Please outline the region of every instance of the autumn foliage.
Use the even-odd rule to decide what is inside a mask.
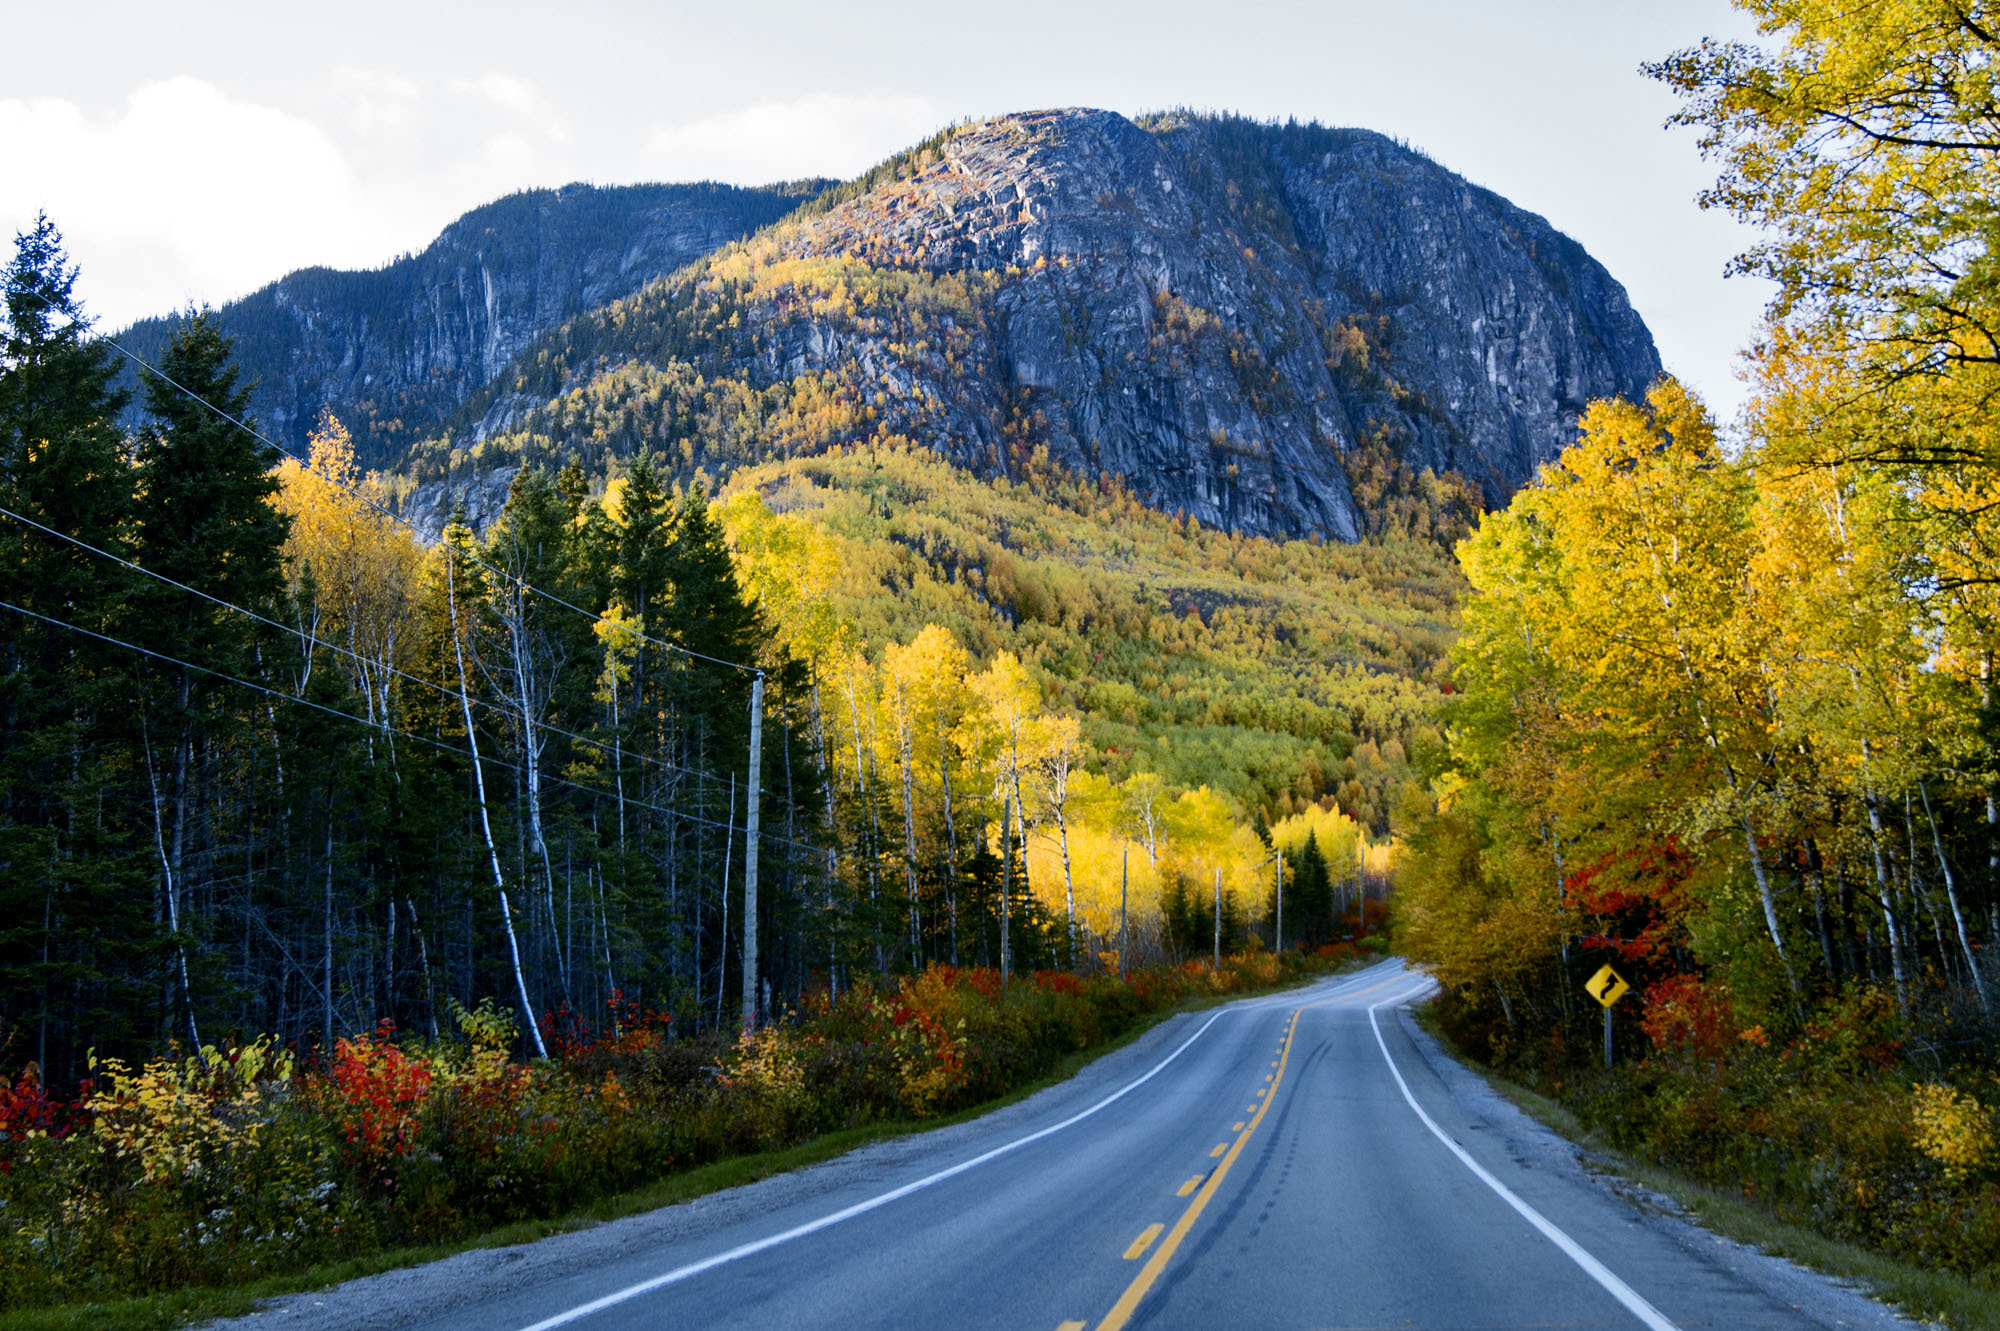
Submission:
[[[15,1308],[246,1279],[382,1247],[451,1240],[511,1220],[557,1215],[604,1195],[733,1154],[785,1146],[833,1129],[948,1114],[1003,1094],[1190,996],[1244,992],[1320,972],[1358,954],[1346,945],[1311,954],[1229,956],[1221,969],[1192,966],[1088,977],[1049,971],[1004,985],[994,969],[943,967],[811,996],[802,1012],[737,1039],[678,1039],[671,1020],[618,997],[597,1017],[566,1010],[543,1017],[551,1060],[520,1063],[512,1018],[491,1002],[457,1012],[458,1039],[420,1040],[387,1024],[338,1041],[325,1061],[304,1066],[269,1041],[172,1053],[135,1068],[110,1059],[72,1097],[52,1096],[32,1067],[0,1086],[0,1304]]]

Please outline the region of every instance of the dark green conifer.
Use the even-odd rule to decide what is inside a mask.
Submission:
[[[74,1075],[86,1043],[112,1044],[128,1033],[136,1004],[134,985],[151,938],[143,890],[131,890],[144,869],[144,852],[118,814],[132,768],[121,700],[129,691],[130,655],[58,624],[0,611],[0,978],[0,1030],[31,1034],[30,1055],[57,1077]],[[6,270],[0,342],[0,504],[17,517],[0,518],[0,599],[85,630],[116,633],[129,575],[64,535],[118,557],[129,551],[130,479],[116,418],[125,398],[113,389],[109,351],[89,338],[89,323],[74,292],[77,272],[49,218],[40,215],[32,228],[16,237],[16,254]]]

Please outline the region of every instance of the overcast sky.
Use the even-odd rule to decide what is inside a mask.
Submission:
[[[1032,108],[1081,104],[1132,113],[1181,105],[1376,129],[1396,135],[1575,236],[1624,284],[1674,370],[1728,417],[1742,398],[1735,358],[1754,330],[1766,288],[1722,271],[1747,234],[1693,201],[1713,175],[1688,131],[1661,128],[1675,101],[1637,66],[1704,37],[1753,35],[1725,0],[1150,0],[1146,3],[1040,0],[975,6],[895,1],[736,4],[363,0],[321,5],[94,2],[13,7],[0,98],[0,222],[12,235],[44,207],[68,238],[88,307],[106,330],[192,302],[223,303],[302,265],[375,266],[420,247],[466,209],[525,186],[710,178],[749,184],[808,175],[850,176],[954,119]]]

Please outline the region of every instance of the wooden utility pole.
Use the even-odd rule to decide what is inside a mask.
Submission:
[[[1274,952],[1279,953],[1283,952],[1283,897],[1284,863],[1281,849],[1275,853],[1276,870],[1275,885],[1276,898],[1275,927],[1276,940]]]
[[[1215,871],[1214,886],[1214,938],[1213,969],[1219,971],[1221,933],[1221,870],[1218,866]]]
[[[743,940],[742,1030],[746,1033],[756,1030],[759,1012],[758,967],[758,879],[761,797],[761,749],[764,676],[760,671],[753,678],[750,711],[749,766],[747,798]]]

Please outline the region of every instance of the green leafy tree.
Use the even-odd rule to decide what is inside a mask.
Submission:
[[[1887,378],[1961,365],[2000,364],[2000,272],[1992,250],[2000,185],[2000,103],[1994,98],[2000,27],[1988,5],[1950,0],[1882,0],[1860,8],[1830,0],[1737,0],[1767,39],[1759,44],[1707,41],[1647,68],[1686,99],[1673,121],[1703,129],[1703,151],[1722,160],[1722,177],[1702,198],[1703,205],[1726,208],[1770,237],[1736,260],[1736,267],[1777,281],[1776,316],[1799,332],[1854,349]]]

